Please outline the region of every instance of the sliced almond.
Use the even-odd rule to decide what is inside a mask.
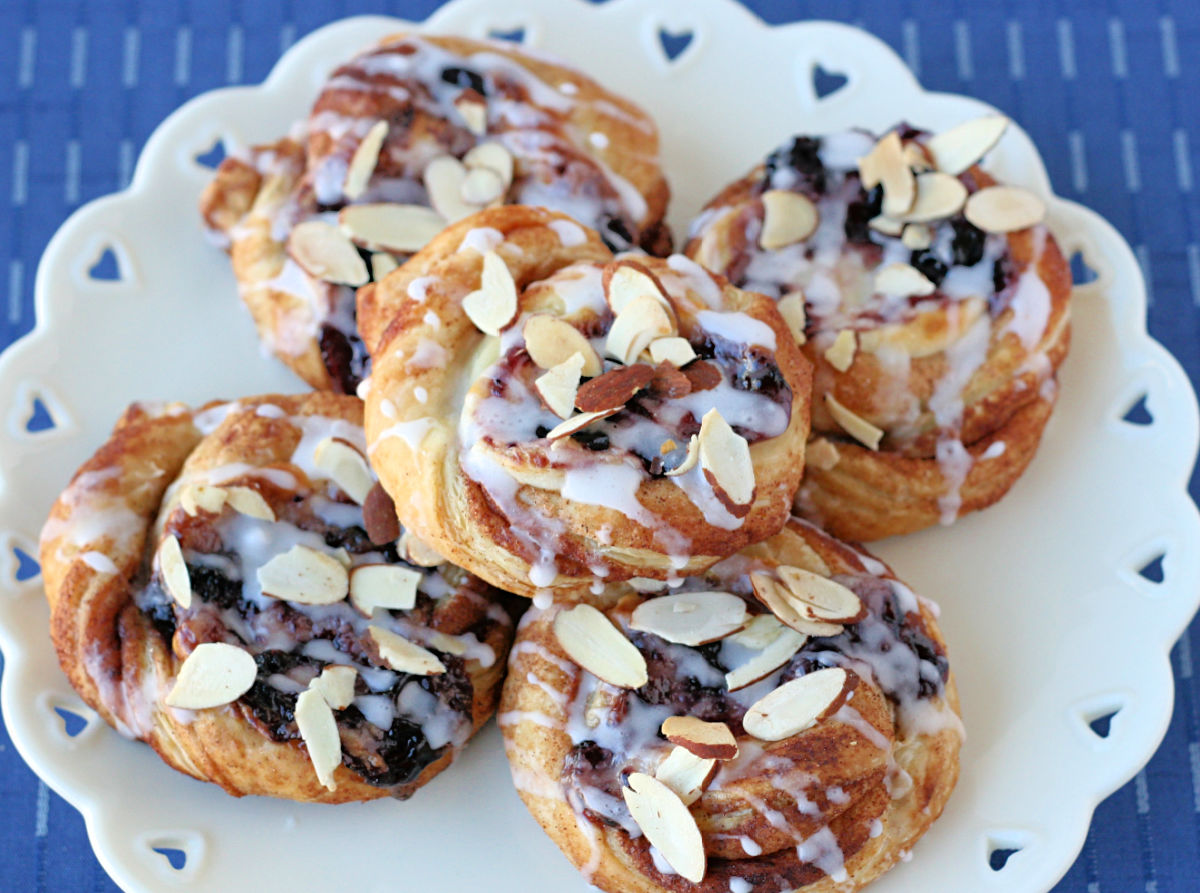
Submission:
[[[905,225],[903,221],[882,214],[871,219],[868,223],[869,228],[888,236],[900,236]]]
[[[226,502],[227,494],[224,488],[209,485],[189,484],[180,491],[180,502],[186,513],[190,516],[196,516],[201,510],[213,514],[220,514]]]
[[[338,487],[360,505],[364,503],[375,482],[365,457],[355,448],[344,441],[333,438],[326,438],[317,444],[314,451],[314,463],[317,469],[324,471]]]
[[[552,441],[557,441],[581,430],[594,422],[612,415],[619,411],[623,407],[616,407],[609,410],[579,413],[565,420],[554,427],[545,435],[546,439]]]
[[[402,254],[409,254],[420,250],[444,228],[446,222],[435,210],[421,205],[376,203],[345,206],[339,213],[339,224],[355,243],[373,251],[387,251]]]
[[[845,702],[848,695],[856,686],[858,677],[840,667],[819,670],[790,681],[762,698],[749,708],[743,719],[743,726],[748,733],[763,741],[779,741],[804,731],[837,711]]]
[[[677,368],[683,367],[696,358],[696,354],[690,343],[684,338],[676,336],[657,338],[649,344],[649,352],[654,363],[669,362]]]
[[[968,221],[986,232],[1005,233],[1020,230],[1036,225],[1045,219],[1046,209],[1041,199],[1030,191],[1014,186],[991,186],[973,194],[966,201],[965,215]]]
[[[212,642],[199,644],[185,659],[180,667],[175,683],[164,700],[168,706],[186,709],[202,709],[219,706],[232,702],[249,690],[257,676],[257,666],[252,655],[244,649],[227,643]]]
[[[487,132],[487,106],[486,101],[476,90],[464,90],[453,102],[470,132],[477,136],[481,136]]]
[[[625,689],[639,689],[648,682],[648,674],[645,659],[629,639],[602,613],[591,605],[581,604],[560,612],[554,617],[553,629],[559,644],[571,659],[586,670],[609,684]]]
[[[722,760],[732,760],[738,756],[739,748],[733,733],[724,722],[707,722],[691,716],[674,716],[667,719],[662,723],[661,732],[672,743],[687,749],[698,757]]]
[[[378,162],[379,154],[388,134],[388,124],[386,120],[378,120],[368,131],[358,145],[348,166],[343,188],[343,192],[346,198],[352,201],[360,198],[365,191]]]
[[[445,559],[427,544],[406,529],[399,537],[398,550],[402,558],[410,564],[422,567],[436,567],[445,563]]]
[[[265,594],[281,599],[298,603],[315,605],[336,603],[346,597],[349,587],[349,579],[345,567],[333,557],[305,546],[297,544],[287,551],[276,555],[257,570],[257,579]]]
[[[666,476],[676,476],[684,474],[690,471],[698,464],[700,456],[699,439],[697,435],[692,435],[689,440],[684,460],[677,466],[664,472]]]
[[[173,599],[184,608],[189,608],[192,600],[192,589],[189,574],[179,540],[173,535],[167,534],[159,545],[157,552],[158,565],[164,588]]]
[[[472,205],[482,208],[502,198],[505,190],[504,185],[499,174],[489,168],[481,167],[469,170],[461,185],[461,196],[464,201]]]
[[[655,770],[655,778],[674,791],[684,804],[689,806],[699,798],[716,773],[718,766],[717,760],[698,757],[685,747],[675,746]]]
[[[913,204],[915,193],[914,177],[904,154],[903,144],[897,131],[892,131],[879,140],[868,155],[860,159],[858,165],[863,185],[869,189],[881,183],[884,191],[883,213],[891,217],[898,217],[906,213]]]
[[[513,181],[514,165],[513,156],[501,143],[493,141],[479,143],[467,152],[463,159],[465,166],[470,169],[487,168],[497,173],[500,177],[505,191]]]
[[[772,613],[765,613],[752,616],[747,623],[744,628],[728,636],[729,641],[742,647],[758,651],[765,649],[777,639],[783,631],[790,628],[784,626]]]
[[[619,314],[633,301],[642,297],[652,298],[669,311],[670,303],[660,282],[648,268],[634,260],[622,260],[611,263],[605,267],[602,276],[602,283],[607,301],[614,314]]]
[[[819,213],[815,204],[806,195],[788,190],[771,189],[762,194],[764,217],[759,242],[761,248],[768,251],[776,250],[806,239],[815,231],[819,222]]]
[[[777,304],[777,308],[798,344],[803,345],[806,341],[805,327],[806,323],[806,313],[803,293],[799,292],[792,292],[780,299]]]
[[[920,223],[912,223],[905,225],[901,237],[902,244],[911,250],[924,250],[929,248],[932,243],[932,235],[928,226]]]
[[[650,842],[674,871],[687,880],[698,884],[703,880],[706,870],[706,856],[700,831],[687,807],[676,793],[663,783],[644,773],[634,772],[628,776],[628,787],[622,788],[622,794],[634,820]]]
[[[840,459],[836,446],[825,438],[818,438],[807,445],[805,460],[806,467],[810,466],[820,470],[828,471],[835,467]]]
[[[632,365],[614,368],[580,386],[577,393],[575,406],[584,412],[605,411],[622,407],[634,396],[649,385],[654,377],[654,368],[644,363],[636,363]]]
[[[605,351],[607,355],[627,365],[633,363],[637,358],[654,340],[674,334],[674,326],[662,304],[651,295],[641,295],[627,302],[614,320],[606,338]]]
[[[868,614],[860,598],[850,589],[829,578],[802,568],[786,565],[776,567],[776,573],[793,597],[807,605],[814,620],[837,624],[846,624],[858,622]]]
[[[376,282],[380,282],[389,274],[400,266],[394,256],[387,252],[378,251],[371,254],[371,267],[372,279]]]
[[[835,422],[847,433],[864,446],[873,451],[877,451],[885,432],[853,412],[840,403],[832,394],[827,392],[825,396],[825,402],[828,409]]]
[[[467,169],[462,162],[450,155],[441,155],[434,158],[427,164],[423,176],[423,180],[430,203],[434,210],[444,218],[447,223],[453,223],[479,210],[476,206],[467,203],[462,196],[463,185],[467,175]]]
[[[723,592],[684,592],[646,600],[639,604],[632,614],[630,625],[632,629],[651,633],[672,643],[696,646],[719,640],[742,628],[747,620],[746,603],[737,596]]]
[[[755,596],[784,624],[796,631],[812,637],[827,637],[839,634],[843,629],[840,625],[817,620],[812,617],[809,611],[809,606],[795,599],[784,585],[777,580],[761,572],[751,573],[751,582]]]
[[[349,579],[349,598],[354,607],[369,618],[376,607],[391,610],[407,610],[413,608],[416,602],[418,587],[424,576],[421,572],[397,565],[379,564],[364,564],[351,569]]]
[[[517,313],[518,299],[516,285],[506,263],[496,252],[491,250],[484,252],[482,259],[481,284],[479,289],[467,295],[462,302],[463,310],[480,331],[495,336],[512,322]]]
[[[967,189],[957,178],[941,172],[927,172],[916,176],[916,197],[909,210],[901,215],[906,222],[927,222],[951,217],[959,212],[967,199]]]
[[[393,500],[380,483],[376,482],[363,504],[363,525],[371,542],[375,545],[384,545],[397,541],[402,535]]]
[[[988,115],[965,122],[930,138],[925,146],[936,162],[937,168],[946,174],[957,175],[965,171],[975,164],[998,143],[1009,123],[1009,119],[1001,115]]]
[[[368,268],[351,241],[335,226],[320,220],[311,220],[300,223],[293,227],[288,237],[287,248],[289,254],[304,271],[314,278],[355,287],[365,284],[369,279]]]
[[[430,646],[445,653],[457,656],[462,656],[466,654],[468,650],[467,645],[458,637],[435,631],[429,638],[428,643]]]
[[[522,329],[526,350],[530,357],[540,368],[547,369],[553,368],[578,353],[583,357],[582,375],[589,378],[600,374],[603,369],[602,361],[586,336],[567,321],[547,314],[533,314],[526,319]]]
[[[274,511],[259,491],[251,487],[245,486],[226,487],[226,503],[240,514],[266,521],[275,521],[276,517]]]
[[[923,296],[931,294],[936,290],[937,286],[912,265],[900,262],[893,262],[881,268],[875,273],[874,288],[877,293],[898,297]]]
[[[733,430],[720,414],[714,407],[702,417],[698,448],[700,465],[713,484],[736,506],[747,506],[753,501],[755,493],[755,473],[747,441]]]
[[[368,627],[368,633],[375,642],[382,660],[391,668],[398,671],[418,675],[437,675],[446,672],[446,667],[432,652],[391,631],[378,626],[373,625]]]
[[[924,147],[919,143],[911,141],[904,144],[903,154],[906,162],[913,171],[918,174],[933,169],[934,166],[927,155]]]
[[[329,665],[324,667],[320,674],[309,683],[309,688],[318,691],[332,709],[341,710],[349,706],[353,700],[357,671],[353,666]]]
[[[750,634],[745,641],[760,641],[768,636],[769,640],[759,648],[758,652],[746,662],[726,673],[725,678],[727,688],[730,692],[739,690],[762,680],[789,662],[806,642],[808,636],[782,624],[771,614],[757,615],[744,632],[735,635]]]
[[[574,411],[582,370],[585,362],[582,354],[577,352],[569,358],[554,366],[534,381],[534,387],[546,406],[563,420],[569,418]]]
[[[337,784],[333,777],[335,771],[342,763],[341,743],[336,721],[331,708],[320,691],[309,689],[297,696],[294,714],[295,721],[319,781],[327,790],[336,790]]]
[[[856,334],[850,329],[844,329],[839,332],[830,346],[824,353],[825,358],[833,368],[840,372],[844,372],[852,365],[857,347]]]

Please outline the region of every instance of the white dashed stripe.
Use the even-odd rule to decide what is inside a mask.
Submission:
[[[1084,134],[1078,130],[1071,130],[1068,134],[1068,140],[1072,177],[1072,184],[1076,192],[1081,193],[1086,191],[1088,186],[1088,174]]]
[[[140,30],[135,27],[128,27],[125,31],[124,37],[122,75],[123,87],[130,88],[137,86],[140,55]]]
[[[28,194],[28,178],[29,148],[27,140],[21,139],[14,142],[13,153],[13,178],[11,200],[13,206],[18,207],[25,204]]]
[[[134,164],[134,148],[131,139],[126,138],[121,140],[118,146],[118,176],[120,188],[126,188],[131,182]]]
[[[70,86],[77,89],[83,87],[86,82],[87,56],[88,46],[88,31],[82,27],[76,27],[72,33],[70,67]]]
[[[1182,128],[1177,128],[1173,135],[1173,141],[1179,189],[1183,192],[1190,192],[1193,187],[1193,176],[1191,162],[1190,143],[1187,131]]]
[[[188,82],[190,77],[191,55],[191,47],[192,39],[190,27],[186,26],[180,26],[177,32],[176,40],[175,67],[174,78],[176,86],[185,86]]]
[[[1193,668],[1190,637],[1190,632],[1186,629],[1178,640],[1177,647],[1177,651],[1179,667],[1179,676],[1183,679],[1190,679],[1193,674]]]
[[[1020,21],[1012,20],[1007,23],[1007,39],[1009,59],[1009,72],[1012,80],[1022,80],[1025,75],[1025,60],[1023,42],[1022,27]]]
[[[227,58],[226,79],[228,84],[236,84],[241,82],[243,78],[244,46],[243,31],[241,25],[232,24],[229,29],[227,39]]]
[[[1136,805],[1137,813],[1140,815],[1148,814],[1150,807],[1150,802],[1148,786],[1144,770],[1135,775],[1135,787]]]
[[[1189,243],[1186,248],[1190,286],[1192,294],[1193,306],[1200,307],[1200,244],[1194,243]]]
[[[905,59],[910,69],[919,77],[921,69],[921,58],[920,53],[919,30],[917,22],[912,19],[905,19],[902,23],[902,37]]]
[[[1178,46],[1176,36],[1175,20],[1172,16],[1167,15],[1161,17],[1159,21],[1161,35],[1163,63],[1164,72],[1168,78],[1175,78],[1179,76],[1180,68]]]
[[[1123,22],[1119,19],[1114,17],[1109,20],[1109,38],[1112,70],[1115,77],[1119,79],[1125,78],[1128,74],[1127,54],[1124,27]]]
[[[19,322],[22,316],[24,280],[24,263],[22,259],[15,258],[9,261],[9,289],[7,307],[7,316],[9,324],[15,324]]]
[[[1139,165],[1136,133],[1127,128],[1121,131],[1120,136],[1122,158],[1127,189],[1132,193],[1140,192],[1141,180]]]
[[[1192,778],[1193,794],[1193,804],[1194,812],[1200,814],[1200,743],[1196,742],[1192,742],[1188,744],[1189,756],[1189,760]]]
[[[955,20],[954,25],[954,37],[956,61],[959,78],[965,81],[973,79],[974,75],[972,47],[969,26],[964,20]]]
[[[1075,47],[1072,22],[1065,18],[1060,18],[1057,23],[1060,68],[1064,80],[1073,80],[1076,76],[1076,70]]]
[[[64,200],[69,204],[76,204],[80,198],[81,150],[80,142],[74,138],[66,143],[65,152],[64,175]]]
[[[22,29],[20,43],[18,70],[18,85],[22,88],[29,88],[33,84],[36,65],[37,39],[37,32],[33,27],[27,26]]]
[[[40,838],[46,837],[48,832],[49,792],[45,783],[39,780],[36,794],[35,817],[35,837]]]

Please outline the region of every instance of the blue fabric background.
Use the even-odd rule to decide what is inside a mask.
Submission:
[[[974,95],[999,107],[1021,123],[1040,146],[1057,192],[1096,209],[1111,221],[1134,247],[1150,287],[1149,331],[1180,359],[1195,384],[1200,373],[1200,211],[1195,200],[1195,172],[1200,166],[1200,4],[1193,0],[983,0],[833,2],[746,1],[771,23],[822,17],[861,25],[892,44],[929,88]],[[245,4],[219,0],[5,0],[0,6],[0,346],[33,328],[32,282],[38,259],[53,231],[80,204],[126,185],[138,152],[153,128],[180,103],[212,87],[261,81],[286,45],[330,20],[354,13],[384,12],[421,20],[439,4],[433,0],[337,0],[265,0]],[[1190,891],[1200,889],[1200,686],[1193,674],[1192,645],[1200,630],[1195,623],[1171,654],[1178,685],[1174,719],[1160,750],[1146,769],[1098,808],[1083,854],[1056,889],[1073,893],[1109,891]],[[92,855],[81,817],[29,772],[0,727],[0,891],[116,890]]]

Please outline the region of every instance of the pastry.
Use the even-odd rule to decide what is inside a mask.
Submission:
[[[863,541],[913,531],[991,505],[1013,485],[1033,456],[1057,396],[1056,370],[1068,351],[1071,271],[1045,223],[1042,200],[1022,189],[1000,185],[975,163],[1000,137],[1008,120],[988,116],[935,136],[903,126],[877,140],[860,131],[791,139],[709,203],[692,226],[686,254],[738,285],[777,298],[814,366],[813,444],[797,508],[839,536]]]
[[[448,228],[385,281],[359,290],[359,323],[375,365],[366,399],[366,428],[373,463],[404,524],[439,553],[499,587],[524,596],[577,595],[606,582],[639,577],[662,579],[696,573],[744,546],[772,535],[785,523],[801,471],[808,421],[810,369],[770,299],[734,288],[680,255],[662,259],[627,254],[614,256],[594,232],[546,209],[510,206],[483,211]]]
[[[306,120],[285,139],[225,158],[200,202],[208,231],[229,250],[240,290],[267,347],[314,387],[352,393],[367,370],[367,357],[354,326],[354,287],[381,277],[448,223],[488,205],[510,202],[554,207],[599,230],[614,250],[639,246],[660,254],[670,249],[670,235],[662,221],[669,191],[659,166],[656,125],[636,106],[573,69],[503,42],[396,34],[332,71]]]
[[[594,604],[530,609],[520,623],[498,716],[517,789],[532,814],[590,883],[611,893],[695,890],[744,893],[857,890],[901,860],[939,815],[956,781],[962,733],[956,691],[933,604],[914,594],[880,562],[795,518],[779,533],[669,590],[644,595],[625,585],[609,586]]]
[[[148,742],[170,766],[238,795],[259,794],[305,801],[336,802],[408,796],[440,771],[493,712],[513,624],[500,596],[479,580],[450,565],[434,566],[428,552],[396,530],[393,512],[363,459],[362,403],[353,397],[318,393],[300,397],[270,396],[203,407],[132,405],[106,442],[81,468],[54,506],[42,534],[40,556],[51,613],[51,633],[62,667],[84,700],[121,733]]]

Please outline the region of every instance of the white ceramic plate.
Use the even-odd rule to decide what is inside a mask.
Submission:
[[[261,355],[223,255],[203,241],[194,207],[209,172],[193,160],[219,137],[231,145],[274,138],[303,114],[328,68],[405,22],[360,17],[322,28],[289,51],[263,86],[222,90],[198,98],[171,116],[148,141],[130,190],[83,207],[54,236],[37,274],[37,330],[1,357],[0,640],[6,660],[1,702],[12,739],[34,770],[84,814],[97,857],[126,890],[554,890],[585,890],[584,884],[534,823],[512,789],[495,727],[487,729],[453,768],[408,802],[326,807],[232,797],[165,768],[145,746],[120,739],[79,702],[55,663],[38,579],[22,580],[14,548],[34,555],[36,533],[56,493],[131,399],[205,399],[300,388],[282,367]],[[1013,128],[989,161],[1002,178],[1024,184],[1048,198],[1054,227],[1068,252],[1080,251],[1100,278],[1078,291],[1071,356],[1062,371],[1062,399],[1033,466],[1002,504],[956,525],[881,545],[879,550],[915,588],[940,602],[969,732],[959,786],[943,819],[877,890],[1045,890],[1067,870],[1082,845],[1093,807],[1147,761],[1164,733],[1173,701],[1167,653],[1200,599],[1200,524],[1185,487],[1198,444],[1196,399],[1179,365],[1145,334],[1145,291],[1132,252],[1109,225],[1081,207],[1052,197],[1037,152],[1023,133]],[[485,0],[461,0],[443,9],[421,28],[477,36],[523,28],[526,44],[554,52],[644,104],[660,123],[674,193],[671,220],[678,235],[706,198],[792,132],[890,126],[898,118],[939,129],[988,110],[967,98],[924,92],[888,47],[861,31],[822,22],[769,28],[729,0],[612,0],[604,4],[527,0],[502,13]],[[816,65],[849,77],[843,89],[819,99],[811,76]],[[120,281],[93,280],[87,270],[106,247],[119,259]],[[69,737],[55,707],[66,707],[89,720],[81,733]],[[34,434],[26,429],[37,399],[56,425]],[[692,37],[686,49],[671,60],[659,40],[663,33]],[[1144,395],[1153,424],[1132,425],[1122,417]],[[1156,585],[1137,570],[1161,553],[1164,579]],[[1107,738],[1090,731],[1089,721],[1117,710]],[[185,867],[175,871],[155,847],[185,850]],[[998,872],[988,866],[995,848],[1019,849]]]

